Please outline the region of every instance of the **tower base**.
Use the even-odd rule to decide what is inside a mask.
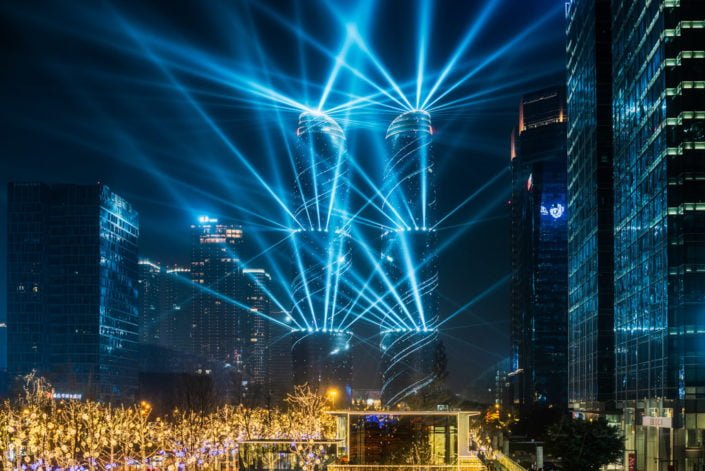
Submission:
[[[435,380],[437,375],[434,366],[436,350],[440,341],[437,330],[400,330],[394,329],[382,332],[380,347],[381,351],[382,377],[383,382],[381,395],[383,404],[388,407],[394,406],[428,386]]]
[[[350,402],[352,394],[352,357],[350,349],[350,341],[352,336],[351,332],[339,331],[302,330],[293,334],[292,351],[292,360],[294,384],[299,385],[307,383],[313,390],[326,395],[338,406]]]

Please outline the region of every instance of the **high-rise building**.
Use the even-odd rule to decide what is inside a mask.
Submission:
[[[254,268],[243,269],[245,288],[245,304],[250,307],[250,313],[243,319],[246,326],[248,343],[245,353],[245,367],[248,379],[252,385],[262,393],[269,394],[269,373],[270,353],[269,349],[270,339],[270,322],[265,316],[271,316],[271,306],[269,294],[271,287],[271,277],[264,269]]]
[[[431,145],[433,132],[430,115],[426,111],[414,110],[402,114],[392,121],[387,130],[386,139],[390,154],[384,173],[385,210],[396,222],[396,227],[383,233],[381,257],[386,283],[380,288],[386,293],[385,301],[388,308],[381,332],[382,374],[382,401],[387,405],[395,405],[432,383],[436,377],[433,367],[434,353],[440,340],[435,325],[438,319],[438,271],[436,251],[436,204],[433,154]]]
[[[300,385],[306,383],[321,394],[335,396],[337,405],[349,403],[352,397],[352,359],[350,353],[350,347],[351,333],[339,330],[335,332],[314,331],[305,335],[294,335],[292,343],[292,352],[293,380],[295,385]]]
[[[511,157],[512,181],[511,212],[512,275],[511,296],[511,369],[509,376],[513,383],[515,401],[517,405],[536,403],[551,405],[565,405],[567,400],[567,245],[565,103],[564,90],[558,86],[523,95],[520,103],[518,129],[512,134]]]
[[[141,349],[140,368],[142,372],[188,372],[194,370],[198,362],[196,357],[191,354],[191,328],[192,322],[191,299],[193,294],[189,268],[174,266],[165,268],[149,260],[141,259],[139,263],[140,273],[139,283],[140,293],[140,337]]]
[[[192,293],[192,317],[191,340],[193,353],[207,360],[219,362],[238,369],[242,364],[242,355],[246,345],[246,333],[243,324],[245,318],[243,309],[244,287],[240,257],[243,240],[243,232],[240,226],[220,222],[213,218],[202,216],[197,224],[191,226],[192,239],[191,250],[191,278],[193,282]]]
[[[176,265],[164,267],[147,259],[139,259],[140,277],[139,281],[140,291],[140,311],[141,315],[140,334],[140,342],[144,344],[158,345],[175,351],[190,352],[191,346],[192,314],[191,310],[193,291],[189,268]]]
[[[292,344],[292,334],[291,329],[284,326],[290,322],[290,318],[289,314],[281,311],[276,311],[272,313],[272,317],[281,323],[269,323],[270,336],[269,347],[269,365],[268,369],[269,377],[269,389],[272,403],[275,404],[281,403],[293,389]]]
[[[129,203],[102,184],[82,185],[27,183],[11,183],[8,187],[8,370],[11,375],[23,375],[34,369],[52,380],[58,393],[67,393],[113,401],[128,401],[133,398],[137,387],[137,348],[139,319],[137,241],[139,233],[138,215]]]
[[[700,0],[612,0],[612,48],[614,155],[614,243],[616,399],[622,414],[626,444],[626,461],[634,462],[637,470],[702,469],[705,459],[705,408],[705,229],[705,3]]]
[[[166,326],[162,319],[164,302],[163,295],[163,286],[164,272],[161,266],[146,259],[140,259],[138,263],[139,265],[139,278],[138,282],[139,288],[140,312],[140,342],[144,344],[162,344]]]
[[[291,290],[294,301],[292,310],[306,320],[307,326],[293,334],[292,349],[295,383],[306,382],[314,389],[336,386],[349,399],[351,392],[351,370],[346,367],[337,368],[334,364],[350,365],[350,351],[340,347],[339,340],[344,336],[346,345],[349,340],[338,324],[346,315],[351,302],[346,275],[351,265],[351,251],[347,210],[348,184],[347,148],[344,132],[337,122],[323,113],[305,112],[300,115],[297,130],[295,201],[293,214],[299,224],[294,228],[291,240],[294,256]],[[322,369],[316,365],[328,365]]]
[[[193,323],[193,289],[191,281],[191,271],[189,267],[177,265],[166,266],[162,287],[162,307],[166,324],[162,330],[164,334],[164,345],[170,346],[174,350],[182,353],[191,352]]]
[[[612,128],[612,81],[610,0],[575,0],[569,5],[567,32],[567,122],[568,233],[568,282],[569,286],[568,309],[568,401],[572,409],[586,413],[602,413],[614,410],[614,211]]]

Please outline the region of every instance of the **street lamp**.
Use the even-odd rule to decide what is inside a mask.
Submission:
[[[332,387],[327,390],[326,394],[329,399],[331,402],[331,406],[335,407],[335,402],[339,393],[338,389]]]
[[[140,404],[140,413],[143,417],[147,417],[150,414],[152,407],[150,403],[146,401],[141,401]]]

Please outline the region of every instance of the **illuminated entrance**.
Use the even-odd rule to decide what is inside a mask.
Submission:
[[[330,413],[337,418],[338,462],[344,466],[335,466],[343,468],[347,465],[351,468],[361,466],[373,468],[392,467],[402,465],[447,468],[466,467],[465,464],[474,460],[470,450],[469,433],[470,418],[480,415],[475,411],[335,411]]]

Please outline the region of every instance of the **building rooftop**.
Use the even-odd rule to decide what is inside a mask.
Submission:
[[[297,129],[297,136],[301,136],[305,134],[311,134],[315,133],[322,134],[328,134],[344,140],[345,136],[344,131],[336,121],[325,113],[316,111],[307,111],[300,114]]]
[[[424,132],[429,134],[433,134],[433,129],[431,125],[431,118],[429,113],[424,110],[412,110],[403,113],[394,119],[387,130],[386,137],[387,139],[397,134],[404,132]]]

